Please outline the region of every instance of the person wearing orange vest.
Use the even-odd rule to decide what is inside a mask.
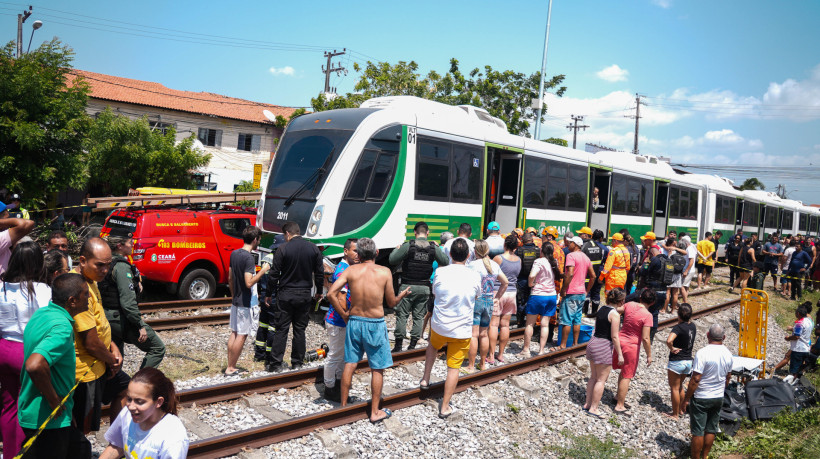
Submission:
[[[565,255],[563,252],[562,247],[557,240],[559,233],[556,227],[550,226],[542,230],[543,243],[551,243],[554,247],[553,256],[557,263],[560,270],[563,274],[565,261]],[[560,292],[562,279],[556,279],[555,281],[557,290]]]
[[[623,289],[626,282],[627,274],[630,267],[630,253],[623,244],[623,234],[616,233],[611,237],[612,247],[606,261],[606,263],[600,274],[599,279],[601,282],[605,282],[605,293],[615,288],[619,288]]]

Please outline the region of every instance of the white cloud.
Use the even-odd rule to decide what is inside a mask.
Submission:
[[[629,73],[628,70],[620,68],[618,65],[614,64],[601,70],[596,73],[597,77],[603,80],[611,82],[627,81],[627,77]]]
[[[651,0],[651,3],[662,8],[666,9],[671,8],[672,4],[672,0]]]
[[[268,71],[275,76],[291,76],[295,75],[295,69],[290,66],[287,66],[279,68],[275,67],[271,67]]]

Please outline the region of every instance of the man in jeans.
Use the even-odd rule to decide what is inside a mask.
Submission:
[[[570,252],[566,255],[564,276],[561,293],[562,299],[559,316],[559,322],[562,327],[562,341],[559,346],[559,350],[565,348],[571,328],[574,339],[573,343],[577,344],[579,338],[583,304],[594,283],[595,273],[590,260],[581,250],[583,242],[580,237],[574,236],[569,242]],[[586,280],[589,276],[591,281],[585,285]]]
[[[331,303],[325,317],[328,346],[328,352],[324,367],[324,397],[329,400],[341,403],[341,379],[344,367],[344,353],[346,324],[350,307],[350,292],[346,284],[339,293],[339,303],[343,305],[343,310],[337,311]],[[338,264],[331,278],[331,284],[337,280],[342,273],[350,266],[358,263],[357,244],[357,239],[346,239],[343,258]]]
[[[309,320],[309,311],[312,304],[321,298],[324,281],[324,268],[322,254],[316,245],[301,237],[301,230],[297,223],[288,221],[282,227],[287,243],[279,248],[274,256],[269,277],[268,292],[277,294],[275,328],[271,356],[271,362],[267,367],[268,371],[274,372],[282,369],[289,330],[292,323],[293,327],[291,362],[292,368],[297,369],[303,365],[306,349],[305,333]],[[310,293],[315,287],[315,293]]]
[[[691,377],[685,397],[682,403],[683,410],[689,409],[692,439],[691,444],[691,459],[707,459],[719,428],[720,411],[722,406],[725,389],[729,381],[729,374],[732,370],[733,362],[732,354],[723,344],[725,336],[722,326],[718,324],[713,324],[707,333],[708,345],[698,351],[694,358]]]
[[[228,342],[228,363],[224,375],[229,376],[247,374],[247,370],[237,368],[236,366],[247,337],[252,327],[252,320],[251,308],[260,302],[254,286],[271,267],[265,263],[257,274],[255,271],[255,261],[252,252],[257,248],[261,238],[261,232],[257,227],[249,226],[243,230],[243,247],[232,252],[230,257],[229,274],[229,287],[232,298],[230,313],[230,326],[231,332]]]
[[[779,238],[777,234],[771,236],[770,241],[765,243],[762,249],[762,254],[764,255],[763,266],[763,270],[764,276],[770,273],[772,277],[774,290],[777,291],[777,276],[780,259],[784,250],[783,246],[779,242]]]

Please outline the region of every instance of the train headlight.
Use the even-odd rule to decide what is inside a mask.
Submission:
[[[313,212],[312,216],[312,220],[317,221],[321,221],[322,215],[322,210],[319,208],[318,208]]]
[[[318,235],[318,228],[320,224],[321,220],[323,216],[323,206],[320,205],[315,208],[310,217],[310,221],[307,227],[307,231],[306,236],[311,237]]]
[[[317,225],[315,223],[311,223],[308,228],[308,235],[314,235],[317,233],[318,229]]]

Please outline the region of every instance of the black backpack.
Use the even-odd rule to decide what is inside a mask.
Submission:
[[[663,267],[661,277],[661,281],[663,285],[667,286],[673,283],[675,274],[677,274],[675,262],[671,259],[663,255],[658,255],[664,258],[663,263]]]
[[[670,257],[670,259],[674,264],[674,273],[679,274],[683,273],[684,270],[687,265],[687,258],[683,255],[678,252],[674,252]]]

